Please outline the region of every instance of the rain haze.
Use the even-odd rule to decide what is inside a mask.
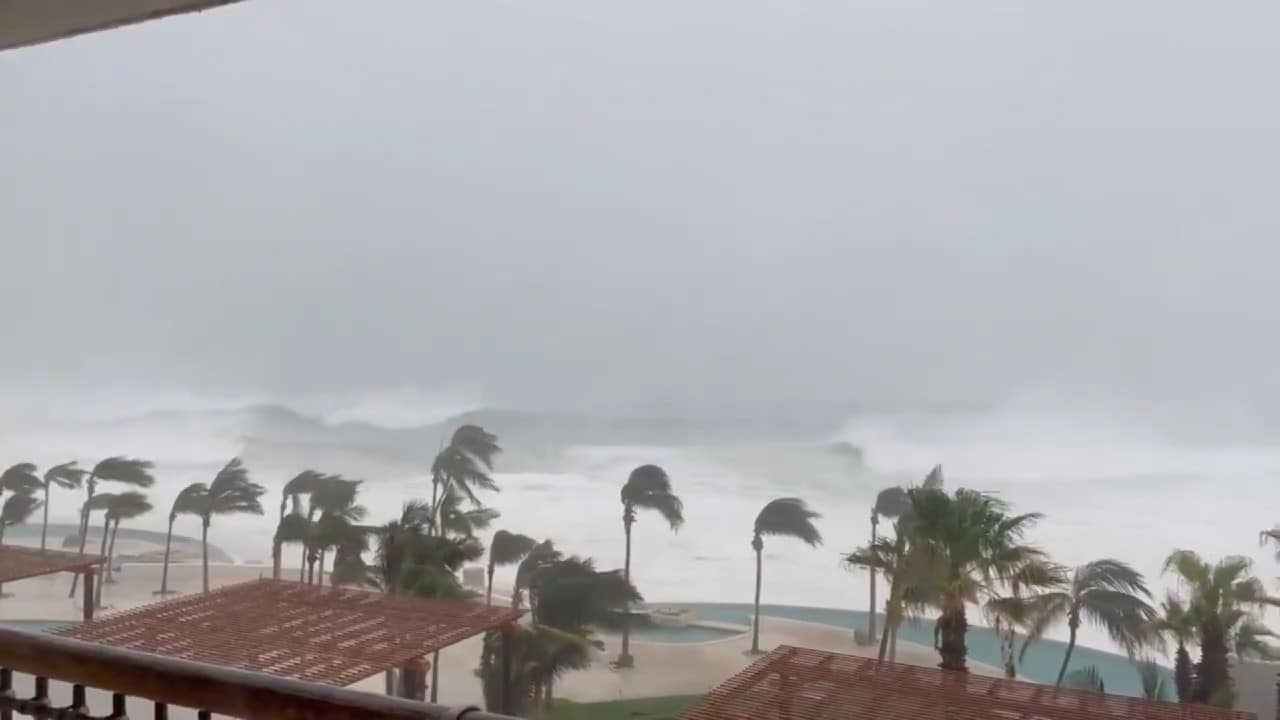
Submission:
[[[475,410],[507,449],[498,464],[502,521],[614,567],[622,562],[616,488],[639,462],[661,462],[682,490],[689,521],[677,536],[650,520],[634,570],[650,600],[751,600],[750,520],[768,497],[802,495],[825,514],[823,551],[774,544],[768,601],[865,609],[867,576],[839,569],[839,557],[864,541],[869,507],[885,484],[915,482],[941,462],[949,486],[992,489],[1021,510],[1047,512],[1034,538],[1065,565],[1121,554],[1161,587],[1161,562],[1173,547],[1253,555],[1269,577],[1275,563],[1255,538],[1275,521],[1280,388],[1277,170],[1280,166],[1280,5],[1273,0],[1032,3],[915,1],[367,2],[252,0],[229,7],[0,54],[0,338],[0,452],[42,464],[128,453],[158,462],[157,508],[237,454],[274,497],[291,474],[310,466],[366,479],[362,497],[379,523],[430,490],[426,471],[458,413]],[[238,562],[266,558],[275,521],[270,512],[216,538]],[[1190,508],[1242,530],[1169,522]],[[537,508],[564,502],[581,512],[577,528]],[[839,442],[859,448],[857,468],[838,452]],[[1111,648],[1101,631],[1086,629],[1083,642]],[[52,515],[75,521],[70,497]],[[164,529],[161,511],[138,525]]]

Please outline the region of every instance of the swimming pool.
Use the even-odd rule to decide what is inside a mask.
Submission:
[[[683,627],[667,627],[649,624],[637,624],[631,631],[632,641],[643,642],[680,643],[702,643],[723,640],[742,634],[742,631],[738,631],[694,625]]]
[[[1136,696],[1143,695],[1139,670],[1126,656],[1077,645],[1073,652],[1068,672],[1089,665],[1097,666],[1109,693]],[[780,605],[761,605],[761,615],[816,623],[843,628],[865,628],[869,615],[864,611]],[[1065,642],[1042,640],[1030,646],[1018,668],[1020,676],[1042,683],[1055,683],[1065,650]],[[752,605],[745,603],[667,603],[692,610],[703,620],[744,625],[753,611]],[[967,634],[968,657],[975,661],[999,667],[1001,663],[998,638],[991,629],[971,624]],[[900,639],[932,647],[933,643],[932,621],[904,624],[899,635]],[[1165,668],[1166,682],[1172,687],[1172,672]]]

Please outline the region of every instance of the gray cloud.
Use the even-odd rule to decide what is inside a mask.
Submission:
[[[1280,395],[1271,321],[1280,212],[1274,198],[1280,123],[1280,8],[1263,0],[1221,6],[1187,2],[1033,4],[904,2],[366,3],[251,0],[236,7],[0,55],[0,261],[8,271],[0,295],[0,376],[13,382],[109,379],[296,391],[397,384],[481,386],[494,402],[577,408],[672,408],[696,412],[991,402],[1026,385],[1267,405]]]

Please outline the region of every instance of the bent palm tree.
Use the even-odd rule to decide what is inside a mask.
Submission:
[[[431,469],[432,477],[431,532],[439,532],[441,506],[450,488],[455,488],[474,505],[481,505],[476,490],[498,492],[498,487],[489,473],[493,470],[494,457],[501,452],[497,436],[476,425],[462,425],[455,431],[448,445],[441,449],[434,460]]]
[[[147,489],[154,484],[154,478],[151,472],[154,467],[150,461],[120,456],[113,456],[100,461],[89,473],[85,479],[86,501],[81,510],[79,552],[84,553],[90,521],[90,511],[103,508],[92,506],[98,481],[110,481]],[[73,574],[73,582],[68,597],[74,597],[77,588],[80,574]]]
[[[468,538],[475,537],[478,532],[488,529],[502,514],[496,509],[480,506],[464,509],[462,505],[463,499],[456,488],[452,486],[445,491],[440,510],[440,521],[441,535]]]
[[[42,528],[41,535],[41,550],[46,549],[49,512],[50,489],[55,486],[64,489],[79,489],[88,471],[78,468],[76,461],[72,461],[51,467],[44,473],[42,482],[44,495]]]
[[[251,481],[248,470],[239,457],[232,459],[219,471],[202,496],[203,500],[199,512],[202,519],[202,590],[207,593],[209,588],[208,533],[214,515],[247,514],[263,515],[264,511],[260,499],[265,492],[265,488]]]
[[[282,491],[279,519],[276,531],[273,537],[272,553],[273,565],[273,579],[280,579],[281,573],[283,544],[293,542],[304,542],[305,532],[298,533],[298,520],[293,518],[302,518],[301,497],[310,494],[326,477],[323,473],[313,470],[304,470],[286,483]]]
[[[307,535],[304,545],[304,566],[307,582],[315,583],[315,564],[320,563],[320,583],[323,584],[324,554],[338,539],[349,535],[349,526],[359,522],[364,518],[367,509],[355,502],[361,480],[348,480],[339,476],[326,476],[310,494],[307,520]]]
[[[152,506],[144,494],[136,491],[128,491],[121,493],[110,493],[99,495],[95,500],[105,512],[102,547],[106,565],[103,582],[98,585],[95,594],[95,605],[101,606],[102,585],[113,583],[113,556],[115,539],[121,520],[134,518],[145,514],[151,510]]]
[[[899,486],[893,486],[879,491],[871,511],[871,538],[869,548],[877,546],[877,533],[880,517],[896,520],[910,510],[910,499],[906,488]],[[877,576],[879,572],[886,571],[886,568],[861,565],[869,570],[870,586],[869,590],[870,598],[868,618],[868,637],[874,639],[877,633],[876,624],[878,610],[877,603]],[[922,481],[925,488],[942,488],[943,482],[942,465],[935,465]],[[845,563],[857,566],[861,563]]]
[[[1066,584],[1065,572],[1059,566],[1046,562],[1028,562],[1007,584],[1008,594],[997,595],[993,594],[982,608],[1000,642],[1001,658],[1006,678],[1015,680],[1018,656],[1016,649],[1017,632],[1019,628],[1030,631],[1034,630],[1037,621],[1044,617],[1046,608],[1054,604],[1058,590]]]
[[[43,503],[32,495],[26,494],[13,494],[6,499],[0,509],[0,544],[3,544],[3,539],[7,528],[26,522]],[[0,596],[3,596],[3,586],[0,584]]]
[[[168,525],[162,570],[162,584],[160,590],[155,593],[163,596],[170,593],[167,587],[167,579],[170,560],[171,547],[174,525],[178,517],[183,514],[200,515],[205,504],[208,488],[202,481],[190,484],[183,489],[174,500],[168,520]]]
[[[1132,657],[1146,635],[1146,630],[1158,615],[1147,601],[1151,596],[1142,574],[1127,564],[1115,559],[1099,559],[1076,568],[1067,588],[1041,595],[1036,619],[1029,629],[1022,651],[1023,656],[1029,645],[1040,639],[1050,626],[1065,619],[1069,629],[1069,639],[1055,684],[1061,686],[1065,680],[1081,623],[1086,620],[1103,630]]]
[[[767,536],[793,537],[801,540],[813,548],[822,544],[822,536],[812,521],[822,516],[817,512],[810,510],[803,500],[798,498],[779,498],[768,503],[760,512],[755,520],[751,545],[756,555],[756,573],[752,641],[751,653],[759,653],[759,615],[762,580],[762,564],[763,538]]]
[[[553,542],[548,539],[534,546],[530,551],[520,562],[517,568],[512,594],[512,606],[517,609],[521,608],[522,600],[525,594],[531,594],[532,583],[536,574],[542,567],[561,560],[563,556],[554,546]]]
[[[664,469],[656,465],[649,464],[635,468],[630,474],[620,493],[624,510],[623,517],[625,544],[624,579],[630,584],[632,527],[636,520],[638,509],[650,509],[659,513],[674,531],[678,531],[684,521],[682,500],[672,492],[672,486],[668,475]],[[628,668],[634,666],[634,658],[629,654],[630,640],[630,607],[623,610],[623,622],[620,654],[615,663],[617,667]]]
[[[1190,702],[1222,705],[1232,701],[1232,695],[1229,661],[1233,642],[1245,635],[1258,635],[1252,631],[1242,631],[1247,626],[1261,626],[1261,610],[1277,601],[1267,596],[1264,584],[1251,574],[1252,562],[1245,557],[1229,556],[1212,565],[1191,550],[1175,550],[1165,562],[1165,572],[1174,574],[1187,592],[1187,608],[1199,633],[1200,658]]]
[[[496,567],[518,563],[532,551],[536,543],[532,538],[522,534],[509,532],[505,530],[498,530],[492,538],[488,555],[486,599],[486,605],[491,605],[493,579]]]

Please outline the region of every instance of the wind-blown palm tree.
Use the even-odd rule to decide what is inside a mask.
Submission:
[[[1081,624],[1086,620],[1103,630],[1132,657],[1145,638],[1150,624],[1157,618],[1157,611],[1146,601],[1152,598],[1142,574],[1127,564],[1115,559],[1099,559],[1076,568],[1068,584],[1060,590],[1043,593],[1038,600],[1035,619],[1031,625],[1022,652],[1024,656],[1028,646],[1041,638],[1051,626],[1062,620],[1066,620],[1069,632],[1068,642],[1055,684],[1061,686],[1065,680]]]
[[[78,553],[84,553],[90,521],[90,513],[94,508],[93,503],[98,481],[106,481],[117,482],[136,487],[148,488],[155,483],[152,471],[154,467],[150,461],[120,456],[113,456],[100,461],[89,473],[85,479],[86,501],[82,508],[80,524],[80,537]],[[68,597],[74,597],[80,574],[73,574],[73,581]]]
[[[1051,607],[1057,602],[1058,591],[1067,583],[1065,572],[1060,566],[1046,562],[1027,562],[1005,585],[1007,589],[998,594],[992,593],[982,608],[999,640],[1002,663],[1006,678],[1015,680],[1019,657],[1016,649],[1017,631],[1023,629],[1029,632],[1034,630],[1037,622],[1046,616],[1046,608]]]
[[[967,603],[980,603],[994,595],[1000,587],[1014,580],[1028,563],[1045,562],[1044,553],[1022,542],[1023,535],[1040,516],[1036,514],[1010,515],[1005,504],[990,495],[960,488],[953,496],[938,488],[914,488],[908,492],[912,502],[910,532],[910,563],[921,570],[913,571],[914,590],[941,612],[935,624],[935,636],[943,670],[966,671]]]
[[[492,538],[488,554],[486,598],[486,605],[492,605],[492,597],[493,579],[496,567],[509,565],[517,563],[524,559],[535,547],[536,541],[525,535],[504,530],[498,530]]]
[[[456,487],[451,486],[445,492],[439,513],[441,536],[475,537],[478,532],[488,529],[494,521],[501,517],[501,513],[496,509],[477,505],[467,510],[462,506],[463,498]]]
[[[12,494],[4,500],[3,504],[0,508],[0,544],[3,544],[3,539],[7,528],[26,522],[43,503],[32,495],[28,494]],[[4,596],[2,584],[0,585],[0,596]]]
[[[304,558],[303,569],[306,581],[313,584],[316,580],[315,573],[316,563],[320,565],[320,583],[323,584],[324,558],[326,552],[344,539],[352,536],[353,526],[364,518],[367,510],[356,501],[361,480],[350,480],[334,475],[325,477],[313,490],[310,496],[307,518],[307,535],[304,544]]]
[[[474,505],[481,505],[476,490],[496,492],[500,489],[491,476],[494,458],[501,452],[497,436],[476,425],[462,425],[455,431],[448,445],[441,449],[432,464],[432,486],[431,519],[432,532],[438,532],[442,504],[450,488],[455,488]]]
[[[1167,642],[1172,641],[1175,648],[1174,655],[1174,684],[1178,701],[1182,703],[1190,702],[1193,689],[1194,673],[1189,650],[1197,641],[1198,633],[1194,618],[1181,598],[1173,593],[1168,593],[1161,606],[1161,614],[1149,625],[1147,637],[1167,651]]]
[[[231,459],[217,474],[203,495],[203,500],[199,512],[202,519],[202,590],[207,593],[209,588],[208,533],[214,515],[247,514],[263,515],[264,511],[260,499],[265,492],[264,487],[251,481],[248,470],[241,459],[237,457]]]
[[[41,536],[41,549],[47,549],[47,535],[49,516],[50,492],[51,488],[56,486],[62,489],[79,489],[88,471],[78,468],[75,460],[49,468],[44,474],[42,483],[44,494],[42,527]]]
[[[150,511],[152,507],[145,494],[135,491],[128,491],[120,493],[103,493],[94,498],[95,509],[104,509],[104,522],[101,554],[106,560],[106,569],[103,580],[96,589],[94,603],[101,607],[102,586],[114,582],[113,574],[114,564],[112,558],[114,550],[115,534],[112,529],[118,530],[121,520],[140,516]]]
[[[272,553],[273,563],[273,579],[280,579],[281,573],[283,544],[295,542],[301,543],[305,541],[306,518],[302,515],[301,496],[310,494],[327,477],[322,473],[309,469],[301,472],[286,483],[282,491],[279,519],[276,531],[273,537]]]
[[[168,520],[168,525],[162,570],[162,584],[160,590],[155,593],[162,596],[170,593],[167,586],[167,579],[170,560],[171,547],[174,525],[178,517],[184,514],[197,515],[201,514],[207,502],[208,485],[200,482],[190,484],[183,489],[174,500]]]
[[[1142,687],[1143,697],[1149,700],[1165,702],[1169,701],[1167,684],[1161,667],[1153,660],[1148,659],[1138,664],[1138,670]]]
[[[896,519],[910,510],[910,501],[906,487],[892,486],[879,491],[871,511],[871,539],[868,548],[876,547],[878,540],[877,532],[880,518]],[[876,624],[879,609],[877,605],[877,575],[886,568],[862,565],[868,568],[870,582],[869,593],[870,597],[868,619],[868,637],[874,639],[877,633]],[[942,465],[936,465],[924,478],[923,487],[930,488],[942,488],[943,482]],[[854,566],[859,563],[846,563]]]
[[[755,520],[751,545],[756,555],[756,574],[752,642],[751,653],[759,653],[759,618],[762,578],[762,565],[763,537],[769,536],[794,537],[814,548],[822,544],[822,536],[812,521],[822,516],[817,512],[810,510],[803,500],[798,498],[778,498],[765,505]]]
[[[35,464],[23,462],[12,465],[0,474],[0,493],[7,492],[23,495],[34,495],[42,484],[38,474],[38,469]]]
[[[1251,575],[1252,562],[1245,557],[1229,556],[1211,564],[1191,550],[1175,550],[1165,562],[1165,572],[1173,574],[1187,593],[1187,608],[1199,633],[1200,659],[1191,695],[1191,702],[1226,706],[1233,701],[1229,665],[1229,657],[1237,640],[1251,636],[1260,639],[1261,613],[1267,605],[1276,605],[1277,601],[1269,597],[1261,580]]]
[[[624,579],[630,584],[632,527],[637,520],[637,510],[648,509],[658,512],[674,531],[678,531],[684,521],[682,500],[673,493],[669,476],[664,469],[656,465],[649,464],[637,467],[630,474],[620,493],[623,510],[625,546]],[[629,652],[631,612],[629,607],[624,610],[620,653],[615,663],[617,667],[628,668],[634,666],[634,659]]]
[[[517,567],[512,593],[512,606],[517,609],[521,607],[524,596],[530,592],[533,580],[538,570],[544,566],[558,561],[563,558],[562,553],[555,548],[553,542],[548,539],[534,546],[530,551],[520,562]]]

